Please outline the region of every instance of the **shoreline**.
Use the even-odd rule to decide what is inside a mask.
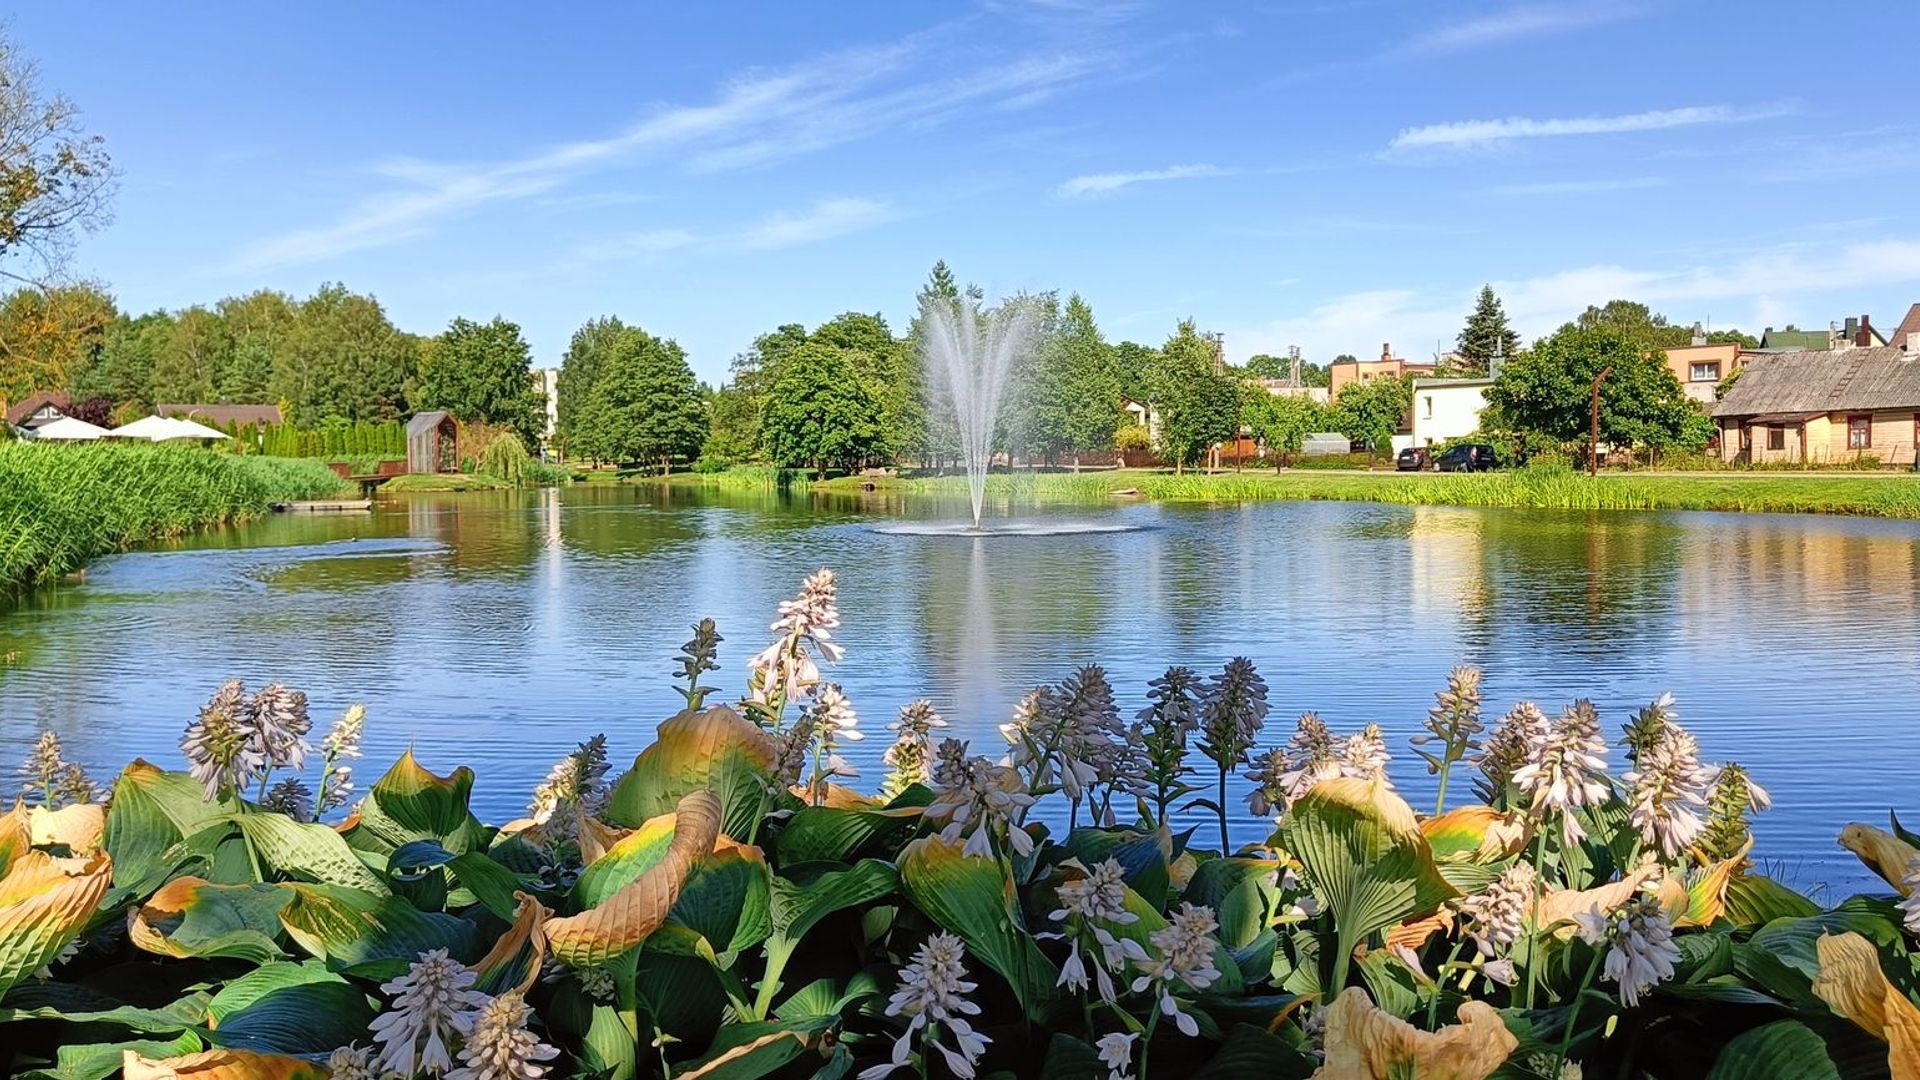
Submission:
[[[1097,471],[992,473],[988,478],[988,494],[1019,499],[1083,503],[1109,502],[1124,498],[1166,502],[1347,501],[1416,505],[1573,510],[1685,510],[1758,513],[1823,514],[1907,520],[1920,519],[1920,477],[1901,472],[1640,472],[1592,477],[1562,469],[1529,469],[1473,474],[1444,474],[1302,469],[1173,474],[1165,470],[1130,469]],[[848,476],[819,481],[771,469],[755,468],[714,473],[683,473],[629,478],[625,483],[724,490],[794,490],[848,494],[884,493],[965,497],[965,476]]]

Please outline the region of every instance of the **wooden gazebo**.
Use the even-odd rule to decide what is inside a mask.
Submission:
[[[407,464],[409,474],[425,474],[458,471],[459,465],[457,450],[458,424],[447,411],[428,411],[415,414],[407,423]]]

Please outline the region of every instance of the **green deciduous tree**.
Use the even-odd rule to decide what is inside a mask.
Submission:
[[[277,360],[271,387],[272,398],[289,403],[295,422],[309,426],[328,416],[352,420],[385,420],[399,416],[404,408],[404,389],[418,358],[418,338],[397,332],[374,297],[351,293],[343,284],[328,283],[299,305],[297,321],[284,355]]]
[[[1378,453],[1386,453],[1391,449],[1392,436],[1399,431],[1408,414],[1412,401],[1411,378],[1375,378],[1346,383],[1334,401],[1330,417],[1333,426],[1354,441],[1362,442]]]
[[[1303,446],[1307,435],[1327,429],[1326,409],[1308,397],[1291,395],[1275,395],[1255,386],[1247,391],[1247,400],[1242,412],[1243,422],[1266,446],[1275,459],[1276,468],[1290,463]]]
[[[672,340],[657,338],[637,328],[626,328],[611,345],[586,404],[574,417],[576,453],[600,461],[658,461],[665,473],[674,459],[693,459],[708,436],[707,402],[680,346]]]
[[[824,343],[811,341],[791,351],[779,364],[778,375],[767,391],[761,417],[761,448],[774,463],[784,466],[812,466],[823,471],[830,465],[850,465],[877,453],[884,440],[878,403],[842,350]]]
[[[38,390],[67,390],[96,359],[118,314],[114,299],[98,286],[82,284],[42,288],[29,285],[0,298],[0,396],[12,401]]]
[[[585,452],[578,442],[580,435],[580,418],[614,347],[627,328],[618,317],[608,316],[590,320],[575,331],[563,359],[557,381],[556,426],[563,452],[570,455]]]
[[[1457,338],[1455,350],[1461,361],[1450,367],[1446,374],[1465,377],[1479,377],[1487,374],[1494,357],[1513,358],[1520,350],[1519,334],[1510,328],[1502,305],[1490,285],[1483,285],[1474,308]]]
[[[1153,403],[1158,414],[1163,455],[1174,462],[1177,474],[1188,464],[1200,460],[1213,443],[1234,437],[1239,422],[1240,380],[1215,368],[1215,343],[1199,334],[1191,320],[1183,321],[1159,351],[1159,360],[1150,383]]]
[[[1562,327],[1507,365],[1486,394],[1503,423],[1520,435],[1529,449],[1543,443],[1564,444],[1583,443],[1589,434],[1592,381],[1603,369],[1612,368],[1600,391],[1600,441],[1621,447],[1696,448],[1705,444],[1712,422],[1688,399],[1657,345],[1650,343],[1641,329],[1605,320]]]
[[[155,311],[135,317],[117,316],[106,331],[103,345],[95,361],[74,379],[72,391],[75,400],[105,398],[117,406],[131,405],[143,409],[151,408],[154,367],[172,332],[173,318],[167,311]]]
[[[412,397],[414,409],[444,409],[464,421],[476,420],[510,427],[519,434],[529,450],[538,446],[545,404],[532,381],[530,349],[516,324],[497,317],[484,324],[457,317],[423,352]]]
[[[219,400],[226,402],[270,403],[273,374],[288,349],[297,317],[296,303],[292,297],[277,291],[262,289],[243,296],[224,298],[214,308],[224,321],[232,349],[216,378]]]
[[[115,175],[102,138],[82,130],[76,105],[62,95],[41,93],[36,65],[18,51],[9,34],[0,31],[0,268],[0,274],[18,281],[41,283],[58,268],[78,234],[98,227],[106,221]]]
[[[217,401],[217,379],[232,350],[231,339],[224,321],[217,313],[196,304],[179,312],[172,319],[170,330],[153,365],[151,397],[154,403],[200,403]]]

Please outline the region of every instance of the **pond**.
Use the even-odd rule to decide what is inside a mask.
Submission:
[[[692,621],[713,615],[725,636],[717,684],[737,695],[745,659],[765,645],[775,605],[819,565],[840,573],[845,660],[829,673],[847,688],[869,737],[850,755],[877,786],[888,721],[910,700],[926,695],[978,751],[1000,753],[998,727],[1022,693],[1090,661],[1105,664],[1127,713],[1142,707],[1146,681],[1175,662],[1210,671],[1235,654],[1254,659],[1270,686],[1274,712],[1263,742],[1284,742],[1297,712],[1314,708],[1339,732],[1379,721],[1391,736],[1395,778],[1416,807],[1431,804],[1432,781],[1407,745],[1453,664],[1483,667],[1489,720],[1523,697],[1553,711],[1581,695],[1594,699],[1613,737],[1637,707],[1669,689],[1709,760],[1740,760],[1773,792],[1777,807],[1756,822],[1761,864],[1804,887],[1867,888],[1868,878],[1833,839],[1848,820],[1885,825],[1889,806],[1920,814],[1912,795],[1920,742],[1920,522],[1688,513],[1572,513],[1327,503],[1131,504],[1019,509],[1018,515],[1131,528],[983,538],[917,534],[898,525],[959,519],[961,504],[902,498],[669,491],[608,485],[536,492],[417,496],[353,516],[282,516],[99,562],[84,581],[41,591],[0,616],[0,762],[17,763],[43,726],[100,775],[138,754],[177,768],[179,732],[224,678],[283,682],[310,693],[317,733],[352,701],[370,709],[363,785],[409,744],[437,772],[465,763],[479,772],[474,805],[488,821],[516,817],[553,760],[595,731],[608,734],[617,768],[630,760],[679,702],[667,674]],[[1235,842],[1263,835],[1246,820]]]

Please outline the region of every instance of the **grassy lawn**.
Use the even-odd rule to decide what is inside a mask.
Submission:
[[[996,475],[989,477],[989,492],[1060,501],[1097,501],[1115,498],[1114,492],[1130,490],[1145,498],[1164,501],[1342,500],[1412,504],[1567,509],[1671,509],[1842,514],[1896,518],[1920,518],[1920,476],[1902,472],[1796,473],[1764,472],[1604,474],[1597,478],[1559,470],[1524,470],[1467,475],[1451,474],[1299,470],[1173,474],[1156,470],[1115,470],[1102,472]],[[881,478],[872,482],[882,490],[960,495],[966,490],[963,476]],[[853,476],[813,485],[818,490],[858,490],[868,478]]]

